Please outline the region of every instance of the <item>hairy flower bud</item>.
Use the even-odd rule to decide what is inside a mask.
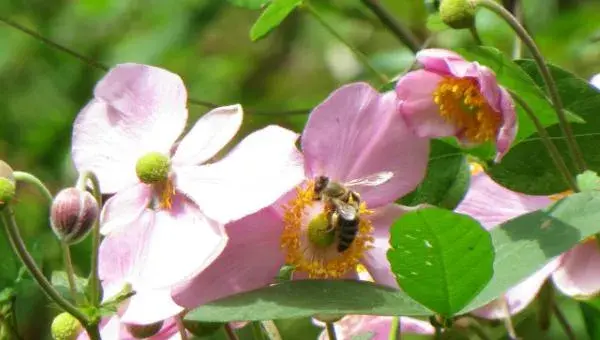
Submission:
[[[148,338],[155,335],[159,332],[163,325],[163,320],[155,323],[146,325],[126,324],[127,331],[135,338],[141,339]]]
[[[98,217],[99,211],[99,207],[97,202],[89,192],[80,190],[76,188],[68,188],[60,191],[52,203],[50,220],[52,228],[57,237],[68,244],[74,244],[84,239],[87,234],[92,228]]]
[[[202,322],[187,320],[183,320],[183,324],[186,330],[192,334],[201,337],[210,335],[214,333],[221,328],[225,324],[217,322]]]
[[[51,335],[54,340],[75,340],[78,336],[82,329],[80,322],[74,317],[70,313],[64,312],[55,317],[51,325]]]
[[[442,0],[439,9],[440,16],[443,22],[449,26],[456,29],[470,28],[473,27],[475,19],[476,5],[473,0]]]
[[[0,210],[14,198],[16,190],[16,187],[12,169],[9,165],[2,161],[0,161]]]

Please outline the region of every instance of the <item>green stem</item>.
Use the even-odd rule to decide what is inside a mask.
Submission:
[[[326,328],[329,340],[337,340],[337,337],[335,329],[333,322],[326,322]]]
[[[92,235],[92,243],[91,268],[89,278],[89,288],[91,304],[96,307],[100,306],[101,301],[100,290],[100,283],[98,273],[98,254],[100,242],[100,229],[99,220],[96,220],[93,226]],[[99,206],[102,207],[102,199],[99,182],[95,174],[89,171],[85,171],[80,174],[77,183],[77,187],[81,190],[86,190],[87,186],[88,180],[92,183],[92,192]]]
[[[504,320],[506,329],[507,329],[508,335],[511,339],[517,339],[516,333],[511,317],[508,305],[508,301],[504,295],[500,297],[500,299],[501,307],[503,311],[505,316]]]
[[[391,325],[390,332],[388,338],[388,340],[397,340],[401,339],[401,321],[399,316],[394,316],[391,321]]]
[[[369,70],[373,75],[377,77],[379,81],[383,84],[387,84],[389,80],[386,76],[382,74],[373,67],[368,59],[366,55],[365,55],[351,44],[344,38],[338,33],[333,28],[309,3],[305,2],[304,7],[327,31],[342,43],[348,47],[354,54],[367,70]]]
[[[542,141],[555,165],[559,171],[563,176],[563,178],[569,187],[574,191],[578,191],[578,187],[565,162],[561,156],[557,148],[551,140],[549,135],[527,102],[515,93],[511,91],[511,95],[514,99],[523,109],[534,124]]]
[[[437,340],[441,340],[442,338],[442,330],[441,325],[437,324],[435,325],[434,326],[435,331],[434,335],[434,339]]]
[[[231,324],[230,323],[226,323],[224,326],[224,329],[228,340],[239,340],[237,335],[231,326]]]
[[[282,340],[280,333],[274,321],[271,320],[261,321],[260,323],[269,340]]]
[[[481,38],[475,26],[474,25],[470,27],[469,30],[476,44],[481,46],[483,43]]]
[[[1,213],[5,231],[15,252],[26,267],[37,283],[47,296],[61,308],[73,316],[85,327],[91,340],[100,340],[99,336],[94,335],[98,332],[96,325],[92,325],[88,317],[75,306],[65,299],[54,289],[49,281],[45,277],[27,250],[25,245],[20,235],[13,211],[11,207],[5,207]]]
[[[559,323],[563,329],[566,335],[569,340],[576,340],[576,337],[574,332],[572,328],[569,324],[566,318],[562,312],[560,310],[557,305],[555,301],[552,304],[552,310],[556,317]]]
[[[62,253],[63,251],[64,264],[70,289],[70,293],[73,301],[79,304],[80,302],[78,298],[76,286],[75,277],[71,256],[70,251],[69,245],[61,241]]]
[[[410,49],[414,53],[418,53],[420,44],[418,39],[412,32],[393,17],[381,4],[379,0],[361,0],[361,2],[373,12],[378,18],[398,39],[401,42]]]
[[[512,10],[517,21],[524,27],[523,24],[523,9],[521,4],[519,0],[515,0],[514,2],[514,6]],[[523,45],[521,39],[517,36],[514,41],[513,50],[513,59],[520,59],[522,56],[523,49]]]
[[[41,193],[45,196],[49,203],[52,203],[54,198],[52,194],[49,190],[43,183],[43,182],[33,175],[26,172],[14,171],[13,175],[16,181],[24,182],[33,185],[38,188]]]
[[[501,5],[492,0],[474,0],[476,4],[484,7],[494,12],[505,20],[517,34],[530,51],[537,65],[541,75],[546,85],[555,110],[559,120],[559,124],[567,140],[567,145],[575,163],[575,165],[579,173],[583,172],[587,168],[580,149],[575,139],[569,122],[567,121],[562,102],[557,89],[556,85],[540,51],[532,38],[513,15]]]

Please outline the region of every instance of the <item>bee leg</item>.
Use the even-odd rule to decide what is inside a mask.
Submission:
[[[329,217],[328,219],[329,221],[329,227],[326,232],[330,232],[334,231],[339,222],[339,216],[337,212],[332,212]]]

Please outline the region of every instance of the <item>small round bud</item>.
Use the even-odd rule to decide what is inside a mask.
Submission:
[[[151,152],[139,158],[136,164],[136,173],[141,182],[148,184],[150,184],[164,181],[168,179],[170,168],[170,159],[165,155],[158,152]]]
[[[325,248],[331,245],[335,242],[335,231],[331,228],[326,214],[322,213],[313,218],[309,223],[308,228],[308,237],[311,243],[319,247]]]
[[[77,319],[67,312],[63,312],[55,317],[51,325],[51,335],[54,340],[75,340],[83,329],[81,325]]]
[[[16,187],[12,169],[9,165],[2,161],[0,161],[0,210],[10,202],[14,198],[16,191]]]
[[[126,324],[127,331],[135,338],[140,339],[148,338],[154,336],[159,332],[163,325],[163,321],[161,321],[151,324],[144,325],[130,324]]]
[[[186,320],[183,320],[183,324],[186,330],[192,334],[200,337],[204,336],[208,336],[214,333],[220,329],[224,324],[217,322],[202,322]]]
[[[456,29],[470,28],[473,27],[475,19],[476,5],[473,0],[442,0],[439,9],[440,16],[443,22],[449,26]]]
[[[52,203],[50,220],[52,228],[57,237],[68,244],[74,244],[84,239],[87,234],[92,228],[98,217],[99,211],[99,207],[97,202],[89,192],[80,190],[76,188],[68,188],[60,191]]]

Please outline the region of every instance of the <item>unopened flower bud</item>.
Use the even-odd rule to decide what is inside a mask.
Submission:
[[[163,325],[163,321],[160,321],[152,324],[142,325],[130,324],[126,324],[127,331],[135,338],[142,339],[151,337],[155,335],[159,332]]]
[[[51,209],[51,225],[54,232],[60,240],[70,244],[74,244],[84,239],[87,234],[92,228],[98,217],[99,211],[99,207],[97,202],[89,192],[80,190],[76,188],[68,188],[60,191],[53,201]]]
[[[442,0],[439,9],[440,16],[443,22],[449,26],[456,29],[470,28],[474,26],[476,7],[475,1],[471,0]]]
[[[51,325],[51,335],[54,340],[75,340],[83,329],[80,323],[77,319],[67,312],[63,312],[55,317]]]
[[[165,181],[168,177],[170,169],[170,158],[163,154],[158,152],[151,152],[139,158],[136,164],[136,173],[141,182],[149,184]]]
[[[12,169],[9,165],[2,161],[0,161],[0,210],[10,202],[14,198],[16,190],[16,187]]]
[[[212,334],[221,328],[225,324],[217,322],[202,322],[187,320],[183,320],[183,324],[186,330],[192,334],[199,337],[208,336]]]

